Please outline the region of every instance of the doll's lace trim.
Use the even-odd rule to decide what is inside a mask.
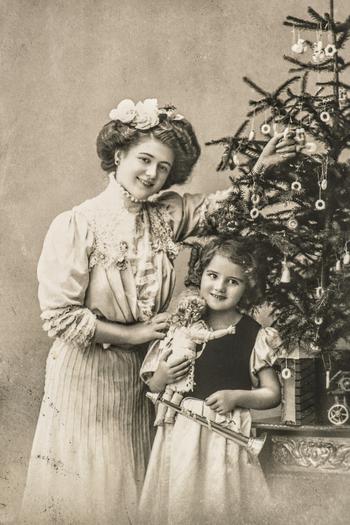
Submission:
[[[62,339],[68,343],[72,343],[80,347],[85,348],[89,346],[94,336],[96,325],[96,317],[88,308],[80,306],[71,306],[54,309],[46,310],[40,315],[43,322],[43,329],[48,332],[49,337]]]

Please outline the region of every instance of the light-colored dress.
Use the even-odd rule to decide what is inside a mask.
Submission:
[[[225,191],[211,197],[184,195],[168,192],[144,204],[130,203],[112,175],[109,185],[100,195],[58,216],[49,228],[38,266],[39,298],[45,329],[55,340],[48,355],[44,395],[33,445],[22,509],[21,520],[27,523],[98,524],[133,524],[150,450],[153,407],[145,397],[144,387],[139,375],[145,347],[105,347],[93,341],[97,319],[128,323],[147,320],[155,314],[165,310],[171,298],[175,282],[173,260],[179,249],[178,243],[189,235],[200,232],[207,213],[225,196]]]
[[[269,491],[258,459],[249,456],[245,449],[178,413],[174,424],[164,423],[158,427],[151,454],[141,498],[139,512],[139,522],[146,525],[261,525],[269,523]],[[280,344],[278,333],[272,328],[261,328],[258,332],[249,362],[251,383],[254,387],[258,386],[258,372],[263,368],[271,366],[276,358],[276,351]],[[182,402],[182,407],[207,418],[237,432],[249,436],[251,431],[251,415],[248,409],[236,409],[225,417],[218,414],[211,409],[200,399],[186,397]],[[148,353],[141,368],[141,376],[146,382],[151,372],[156,370],[161,352],[161,344],[153,344]]]

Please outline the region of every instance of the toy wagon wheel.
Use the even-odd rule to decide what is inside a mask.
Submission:
[[[339,426],[345,424],[346,422],[349,418],[349,412],[346,406],[342,404],[338,404],[336,403],[329,408],[328,413],[328,418],[330,422],[334,425]]]
[[[338,383],[341,390],[348,392],[350,391],[350,377],[342,377],[339,381],[339,383]]]

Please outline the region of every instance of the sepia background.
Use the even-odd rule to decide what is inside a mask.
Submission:
[[[282,55],[290,52],[292,33],[281,24],[287,14],[303,17],[309,4],[322,13],[328,9],[328,0],[96,0],[0,0],[1,70],[0,113],[1,126],[0,201],[1,218],[0,243],[0,298],[0,522],[5,523],[14,516],[23,491],[26,469],[43,390],[46,358],[50,343],[41,328],[37,298],[36,266],[45,233],[51,221],[56,215],[102,190],[106,182],[95,151],[96,134],[107,120],[109,111],[123,98],[142,99],[156,96],[161,104],[172,103],[193,123],[204,150],[190,182],[179,191],[210,191],[227,187],[228,175],[214,171],[222,150],[218,147],[204,147],[204,142],[234,132],[246,114],[248,100],[256,96],[242,81],[242,76],[247,75],[269,91],[287,78],[288,65],[282,59]],[[343,19],[350,11],[347,0],[336,0],[336,18]],[[179,291],[186,262],[186,255],[177,261]]]

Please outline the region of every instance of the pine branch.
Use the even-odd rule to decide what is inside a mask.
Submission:
[[[305,20],[289,15],[286,17],[286,21],[283,22],[284,25],[309,30],[315,30],[319,28],[319,24]]]
[[[350,37],[350,29],[346,29],[343,34],[338,38],[337,43],[337,47],[338,49],[342,49]]]
[[[307,10],[309,14],[318,25],[321,24],[322,27],[326,27],[327,23],[327,21],[311,7],[307,7],[309,8]]]
[[[247,77],[245,77],[247,76],[243,77],[243,81],[246,83],[256,91],[265,97],[268,97],[268,93],[261,88],[251,80]]]

